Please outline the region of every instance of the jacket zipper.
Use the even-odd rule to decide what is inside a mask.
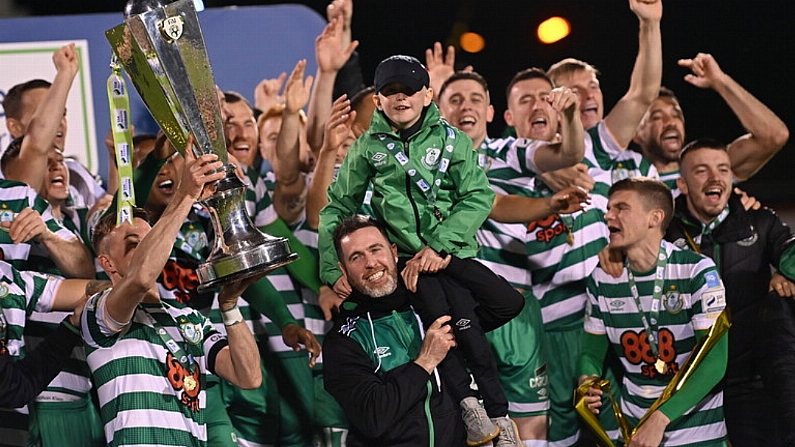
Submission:
[[[429,437],[428,442],[428,447],[434,447],[435,443],[435,433],[430,404],[432,393],[432,385],[430,380],[428,380],[426,388],[426,397],[424,403],[424,410],[428,427],[428,433]],[[410,347],[411,336],[406,323],[397,311],[393,310],[392,315],[396,323],[397,328],[402,337],[406,347]]]
[[[411,185],[412,185],[410,176],[406,172],[405,176],[406,182],[405,181],[407,197],[412,206],[415,218],[416,233],[418,237],[424,245],[429,245],[425,239],[422,235],[420,223],[420,218],[419,211],[415,202],[413,198],[412,189]],[[403,141],[404,152],[410,157],[409,152],[409,145],[408,141]]]

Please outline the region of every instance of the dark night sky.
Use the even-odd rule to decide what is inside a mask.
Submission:
[[[447,41],[457,22],[486,37],[486,48],[479,54],[457,53],[457,65],[472,65],[489,80],[494,104],[500,119],[491,126],[490,133],[499,134],[503,124],[501,116],[505,106],[504,89],[513,73],[531,66],[545,68],[566,56],[576,57],[594,64],[602,73],[601,80],[607,110],[626,91],[637,48],[637,20],[629,9],[627,0],[423,0],[355,0],[353,35],[362,42],[359,48],[365,79],[371,79],[374,66],[387,55],[403,53],[423,58],[424,50],[435,41]],[[676,59],[695,56],[699,52],[711,52],[725,71],[780,116],[791,129],[795,126],[794,94],[788,91],[795,67],[795,29],[791,23],[795,14],[795,2],[784,0],[665,0],[662,27],[664,59],[663,84],[677,92],[685,112],[689,137],[713,137],[729,142],[743,133],[741,125],[717,94],[691,86],[681,79],[687,72],[676,65]],[[795,184],[791,169],[795,168],[795,137],[759,174],[746,183],[746,188],[762,199],[772,203],[795,202]],[[126,2],[122,0],[83,0],[79,2],[65,2],[61,0],[13,0],[35,14],[58,14],[121,11]],[[555,44],[543,45],[535,38],[535,29],[542,20],[553,15],[565,16],[572,24],[572,35]],[[272,1],[205,0],[206,7],[284,3]],[[307,0],[300,2],[324,14],[327,1]]]

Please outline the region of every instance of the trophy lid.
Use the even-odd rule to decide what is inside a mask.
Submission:
[[[141,14],[156,9],[161,8],[168,4],[175,2],[176,0],[129,0],[125,7],[124,14],[125,18],[135,15]]]

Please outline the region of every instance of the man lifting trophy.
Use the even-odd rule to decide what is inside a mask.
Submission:
[[[235,174],[233,165],[228,163],[227,150],[223,130],[224,126],[214,80],[193,0],[130,0],[125,10],[125,23],[105,32],[114,52],[152,115],[176,149],[183,155],[188,148],[188,135],[194,135],[195,143],[192,147],[197,154],[215,153],[225,165],[226,177],[218,183],[216,194],[202,202],[209,210],[215,235],[210,256],[197,270],[201,288],[208,288],[229,280],[242,278],[269,271],[296,260],[298,256],[291,251],[288,240],[267,235],[257,230],[249,218],[244,203],[245,185]]]

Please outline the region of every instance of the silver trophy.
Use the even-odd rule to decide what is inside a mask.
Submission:
[[[246,211],[244,199],[246,187],[234,172],[234,166],[228,163],[220,105],[210,64],[193,0],[130,0],[125,9],[125,23],[106,31],[106,37],[148,109],[177,150],[184,155],[189,134],[195,137],[194,149],[197,155],[215,153],[225,164],[226,177],[218,183],[217,193],[202,202],[209,210],[215,235],[210,256],[197,269],[200,289],[205,289],[230,280],[243,278],[270,271],[298,259],[286,238],[277,238],[260,232],[252,223]]]

